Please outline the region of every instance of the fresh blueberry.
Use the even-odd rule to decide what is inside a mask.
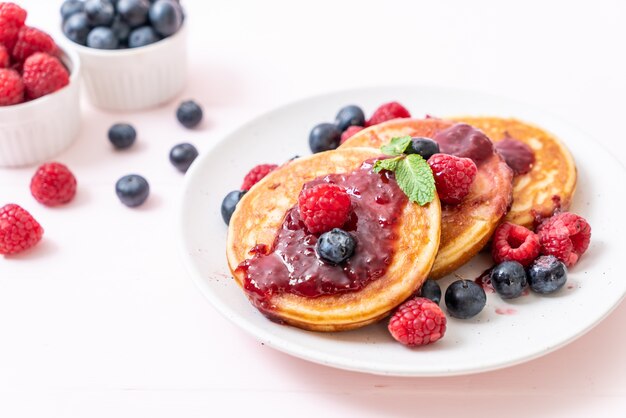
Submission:
[[[355,105],[349,105],[344,107],[340,110],[336,116],[336,120],[335,122],[340,131],[344,131],[350,126],[365,126],[365,116],[363,110],[359,107]]]
[[[309,137],[309,145],[312,152],[315,153],[336,149],[339,145],[342,131],[335,125],[330,123],[322,123],[315,126],[311,131]]]
[[[133,28],[148,24],[148,15],[150,4],[147,0],[118,0],[117,7],[117,11],[124,21],[129,24]]]
[[[222,202],[221,209],[221,214],[224,221],[228,226],[230,221],[230,220],[235,210],[236,206],[246,192],[247,191],[243,191],[236,190],[228,193],[225,197]]]
[[[102,26],[98,26],[100,27],[96,27],[89,32],[87,39],[87,46],[92,48],[101,49],[117,49],[119,43],[118,39],[115,35],[111,28]]]
[[[116,15],[113,22],[111,26],[111,30],[113,31],[119,42],[127,42],[131,29],[129,25],[122,19],[120,15]]]
[[[128,41],[128,46],[131,48],[135,48],[144,46],[158,42],[160,38],[153,29],[152,27],[148,26],[143,26],[136,29],[132,30],[129,36]]]
[[[79,12],[72,15],[67,19],[63,25],[63,32],[67,38],[76,43],[82,45],[86,45],[88,35],[91,29],[91,26],[88,19],[87,15],[83,12]]]
[[[497,293],[504,299],[510,299],[519,297],[522,293],[527,283],[525,268],[518,262],[514,261],[504,261],[493,268],[490,277],[492,285]]]
[[[61,16],[63,21],[67,19],[72,15],[76,13],[84,11],[84,2],[80,0],[67,0],[63,2],[63,3],[60,9]]]
[[[330,231],[323,233],[319,238],[316,244],[316,251],[320,258],[338,265],[353,255],[356,246],[356,242],[353,236],[349,233],[337,228],[335,228]]]
[[[470,318],[476,315],[483,309],[486,304],[486,295],[482,287],[470,280],[457,280],[449,285],[445,293],[445,301],[449,314],[454,317],[462,319]]]
[[[189,100],[190,101],[185,101],[180,104],[176,112],[177,119],[181,124],[187,128],[193,128],[198,125],[201,121],[203,117],[203,113],[202,109],[195,101]]]
[[[528,269],[528,282],[531,289],[538,293],[545,294],[552,293],[560,289],[567,282],[567,270],[563,262],[551,255],[548,256],[540,256],[534,261]]]
[[[409,154],[418,154],[422,156],[426,161],[433,155],[440,152],[439,144],[433,140],[429,138],[423,137],[416,137],[412,138],[410,146],[407,148],[406,153]]]
[[[438,283],[434,280],[428,278],[423,284],[420,291],[420,296],[431,300],[437,304],[439,304],[441,299],[442,294],[441,289]]]
[[[198,155],[198,151],[192,144],[186,143],[182,143],[174,146],[171,150],[169,156],[170,161],[177,169],[183,173],[187,171],[189,167]]]
[[[149,185],[145,178],[139,175],[131,174],[123,177],[118,180],[115,187],[117,196],[123,204],[129,207],[137,207],[144,203],[149,194]]]
[[[108,139],[116,149],[122,149],[129,148],[135,142],[136,136],[136,132],[133,126],[129,124],[123,123],[119,123],[112,125],[108,132]]]
[[[92,26],[108,26],[112,23],[115,13],[115,9],[110,0],[87,0],[84,5],[84,9],[89,21]]]
[[[182,24],[183,18],[182,8],[179,3],[173,0],[158,0],[150,6],[149,13],[149,18],[155,31],[164,37],[170,36],[178,31]]]

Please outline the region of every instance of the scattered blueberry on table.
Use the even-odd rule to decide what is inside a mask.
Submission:
[[[108,138],[112,145],[117,149],[124,149],[128,148],[133,145],[136,139],[136,131],[132,125],[125,123],[119,123],[112,125],[108,132]]]
[[[181,103],[178,108],[176,112],[176,116],[179,122],[185,127],[190,129],[196,127],[201,121],[203,117],[203,113],[202,109],[196,102],[192,100],[188,100]]]
[[[467,319],[473,317],[482,311],[486,304],[486,295],[482,287],[470,280],[457,280],[449,285],[445,293],[445,301],[448,312],[451,316],[461,319]]]
[[[117,182],[115,186],[116,193],[121,202],[128,207],[136,207],[142,205],[148,197],[149,193],[149,184],[145,178],[136,174],[131,174],[122,177]]]
[[[172,164],[181,172],[185,173],[196,158],[198,154],[196,147],[191,144],[187,143],[182,143],[174,146],[171,150],[169,155],[169,159]]]
[[[439,305],[441,300],[442,292],[440,287],[436,280],[428,279],[423,284],[420,291],[420,296],[429,299],[435,303]]]

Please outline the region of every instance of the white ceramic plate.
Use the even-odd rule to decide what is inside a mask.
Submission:
[[[626,281],[620,273],[621,260],[626,252],[623,239],[626,234],[624,222],[616,222],[625,205],[624,194],[616,194],[615,184],[626,184],[626,170],[586,134],[551,116],[516,102],[478,93],[433,87],[414,86],[353,90],[307,99],[272,111],[241,127],[196,161],[187,174],[180,216],[181,243],[184,261],[196,284],[215,308],[233,322],[270,346],[298,357],[333,367],[386,375],[425,376],[469,374],[514,365],[543,355],[564,345],[588,331],[616,307],[626,293]],[[579,263],[571,269],[567,285],[554,296],[540,297],[532,294],[507,303],[494,294],[488,294],[487,307],[476,317],[469,320],[450,319],[446,336],[436,344],[416,349],[409,349],[392,340],[386,329],[386,321],[354,331],[338,333],[313,333],[270,322],[252,306],[230,276],[225,256],[226,228],[220,216],[221,201],[226,193],[239,187],[246,172],[258,163],[281,163],[295,155],[308,155],[308,133],[319,122],[333,120],[338,109],[347,104],[358,104],[370,115],[379,104],[393,100],[402,102],[415,116],[486,115],[511,116],[537,124],[559,136],[573,153],[579,169],[578,187],[571,210],[584,216],[592,226],[592,240],[588,251]],[[456,272],[466,278],[474,278],[490,264],[483,254]],[[440,282],[443,291],[454,278],[449,276]]]

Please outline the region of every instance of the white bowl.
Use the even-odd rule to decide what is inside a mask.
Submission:
[[[32,101],[12,106],[0,107],[0,167],[13,167],[29,165],[50,159],[69,146],[76,138],[78,134],[81,120],[79,95],[80,61],[78,55],[70,49],[61,47],[61,59],[70,72],[69,84],[58,91]]]
[[[103,109],[120,111],[145,109],[167,102],[175,97],[184,88],[187,76],[187,35],[186,24],[183,24],[177,33],[160,41],[143,47],[117,50],[103,50],[72,44],[82,59],[84,84],[89,98],[94,105]]]

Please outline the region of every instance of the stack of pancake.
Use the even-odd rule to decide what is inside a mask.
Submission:
[[[439,278],[451,273],[478,253],[488,242],[498,224],[504,220],[529,227],[537,217],[548,216],[558,207],[565,209],[569,206],[576,184],[576,169],[571,154],[555,137],[539,128],[517,120],[491,117],[465,117],[449,119],[397,119],[367,128],[349,139],[337,149],[294,160],[267,175],[241,199],[229,225],[227,252],[229,266],[237,283],[243,285],[243,273],[237,267],[250,256],[250,250],[261,243],[270,248],[288,210],[293,207],[304,184],[318,177],[333,173],[343,173],[356,170],[364,161],[381,155],[380,146],[399,136],[430,137],[460,121],[483,131],[494,143],[511,137],[528,145],[534,153],[534,163],[528,172],[515,176],[500,154],[496,153],[478,166],[478,172],[467,197],[458,205],[441,205],[437,198],[425,206],[409,202],[403,209],[392,260],[384,275],[359,290],[310,298],[288,293],[278,293],[271,296],[271,317],[304,329],[319,331],[337,331],[357,328],[379,320],[419,289],[427,278]]]

